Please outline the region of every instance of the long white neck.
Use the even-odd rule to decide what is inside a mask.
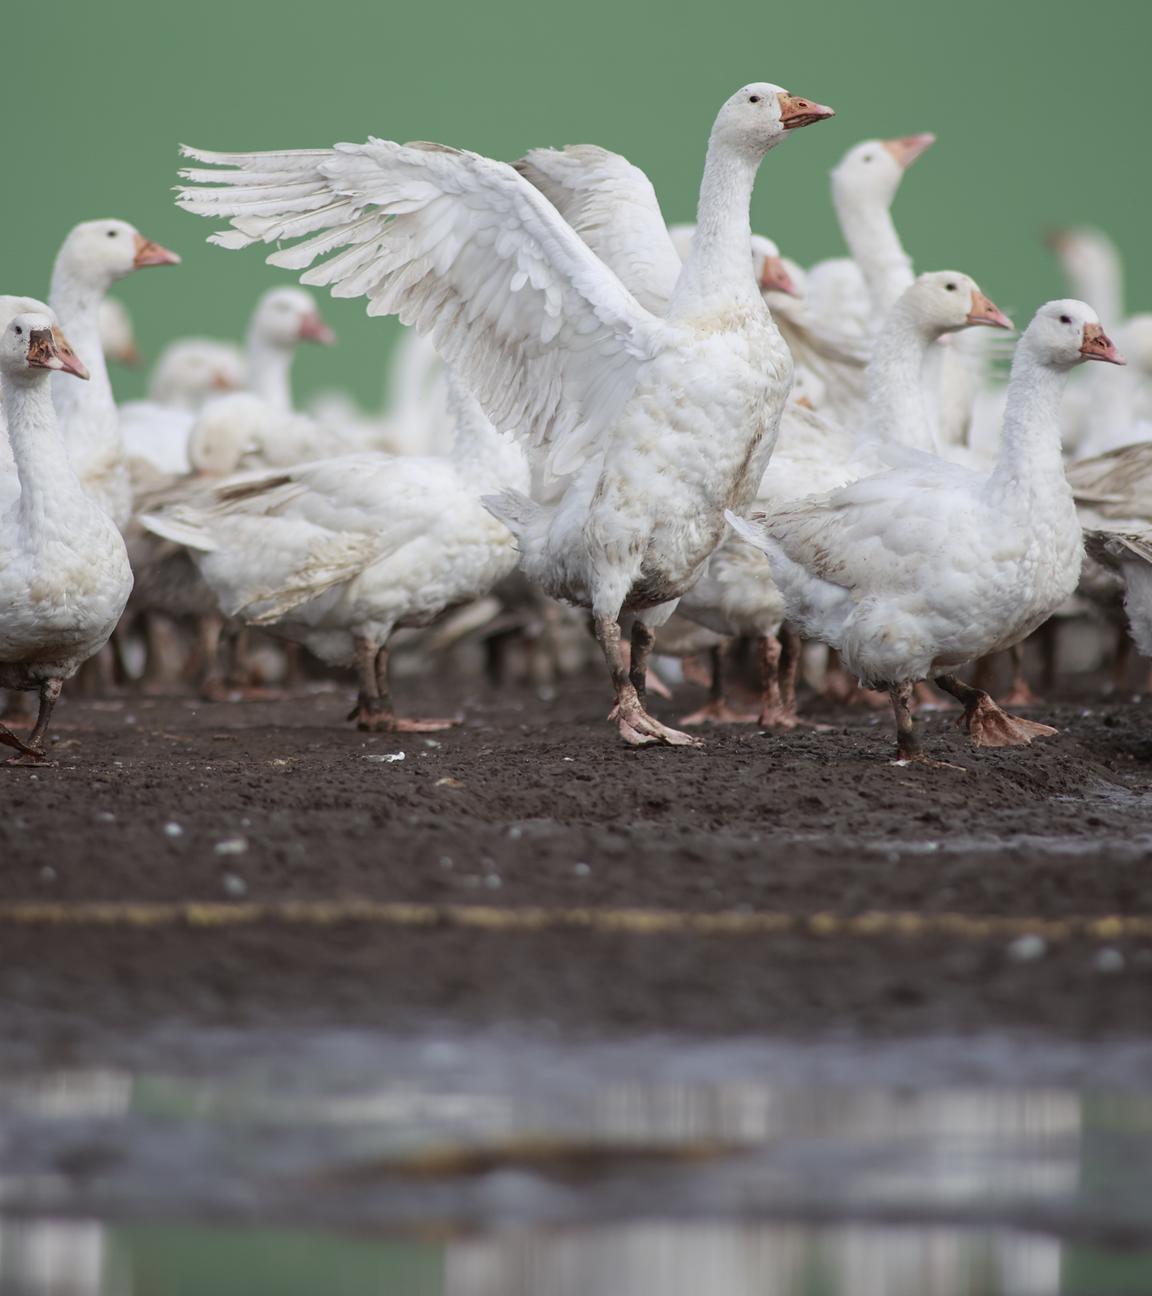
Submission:
[[[1001,440],[1001,453],[990,482],[991,490],[1026,500],[1043,493],[1058,482],[1067,491],[1061,447],[1060,424],[1060,404],[1069,370],[1040,363],[1024,338],[1016,349],[1008,388]]]
[[[911,259],[905,251],[895,227],[889,208],[873,199],[839,191],[834,184],[833,198],[842,234],[852,256],[863,276],[874,308],[883,315],[889,311],[899,297],[914,281],[914,273]]]
[[[277,345],[263,338],[254,330],[249,330],[246,346],[249,389],[276,409],[285,412],[290,412],[293,407],[291,380],[291,371],[296,349]]]
[[[720,311],[760,306],[762,302],[753,271],[751,253],[750,203],[759,160],[713,142],[708,149],[698,206],[697,225],[690,252],[678,280],[666,316],[671,320],[693,319]]]
[[[867,370],[867,401],[864,436],[870,440],[904,445],[928,451],[935,451],[934,421],[926,401],[922,373],[925,361],[937,336],[899,302],[888,315],[874,345],[873,355]]]
[[[41,528],[52,514],[56,517],[74,515],[75,508],[86,497],[70,461],[59,425],[53,399],[51,375],[45,373],[4,380],[0,398],[21,489],[20,503],[21,517],[26,527]],[[67,378],[78,386],[82,385],[76,378]]]
[[[57,262],[53,271],[49,301],[67,338],[90,374],[89,381],[84,382],[67,375],[53,375],[51,390],[65,441],[80,473],[85,462],[121,452],[118,413],[101,343],[99,317],[101,303],[109,286],[77,275]]]

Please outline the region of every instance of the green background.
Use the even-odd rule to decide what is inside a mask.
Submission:
[[[646,4],[601,0],[555,5],[527,0],[398,5],[346,0],[310,5],[254,0],[206,0],[175,6],[137,0],[5,5],[2,140],[7,175],[0,257],[0,291],[45,295],[54,251],[77,220],[118,215],[185,256],[181,269],[142,272],[119,286],[148,359],[169,339],[190,332],[239,337],[257,292],[289,276],[264,265],[258,250],[232,253],[204,245],[211,223],[173,207],[178,141],[221,150],[316,146],[369,135],[440,140],[508,159],[535,145],[595,142],[625,153],[651,175],[670,220],[691,219],[708,129],[721,100],[746,81],[763,78],[836,107],[839,117],[792,139],[766,160],[755,198],[754,223],[802,263],[839,252],[840,242],[828,199],[826,173],[845,149],[862,138],[934,130],[940,141],[909,175],[896,206],[899,228],[920,269],[957,268],[973,274],[999,305],[1022,317],[1065,286],[1040,234],[1055,223],[1095,222],[1115,235],[1128,257],[1130,306],[1152,305],[1152,271],[1144,255],[1150,194],[1145,143],[1151,98],[1152,5],[1135,1],[1098,7],[1073,0],[791,0],[787,3]],[[304,348],[297,370],[299,393],[341,384],[374,405],[394,325],[365,318],[362,303],[326,302],[323,310],[341,337],[334,351]],[[144,378],[119,371],[115,380],[122,396],[138,393]]]

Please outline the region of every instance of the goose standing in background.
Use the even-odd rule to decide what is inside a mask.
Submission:
[[[62,335],[53,316],[40,312],[16,314],[0,336],[1,396],[20,494],[0,515],[0,687],[39,692],[39,714],[27,742],[0,724],[0,742],[18,752],[8,764],[43,764],[43,739],[64,681],[105,645],[123,610],[133,582],[120,530],[94,499],[73,468],[59,428],[50,385],[52,374],[87,380],[88,373]]]
[[[119,426],[119,417],[100,340],[100,306],[111,285],[138,268],[179,264],[178,255],[144,238],[130,224],[119,220],[96,220],[77,225],[65,239],[54,264],[49,302],[66,332],[89,366],[90,381],[79,384],[66,375],[53,379],[53,395],[68,452],[79,479],[120,528],[127,526],[132,510],[132,488]]]
[[[142,360],[135,333],[133,322],[128,308],[118,297],[106,296],[100,305],[100,331],[101,347],[106,360],[131,368],[138,366]]]
[[[889,450],[898,467],[750,521],[729,513],[731,525],[767,555],[790,617],[807,633],[838,649],[847,668],[866,686],[889,691],[896,719],[898,761],[921,759],[909,705],[915,682],[930,677],[964,705],[963,723],[978,746],[1019,745],[1055,730],[1004,714],[985,692],[962,684],[951,672],[976,658],[1020,642],[1072,594],[1079,578],[1083,549],[1081,527],[1063,470],[1058,407],[1068,373],[1085,359],[1123,364],[1092,308],[1071,299],[1043,305],[1016,347],[999,460],[988,478],[917,451]]]
[[[302,644],[328,665],[357,667],[360,694],[351,718],[367,731],[414,731],[443,728],[451,721],[401,719],[393,711],[389,678],[389,643],[394,629],[427,625],[446,609],[482,596],[516,567],[516,554],[509,531],[480,504],[481,491],[527,486],[527,467],[520,446],[494,429],[471,396],[458,384],[452,386],[458,437],[450,458],[351,455],[308,463],[280,473],[243,477],[203,493],[198,505],[180,504],[141,520],[152,532],[184,547],[215,594],[225,615]]]
[[[697,740],[658,723],[643,706],[644,677],[656,625],[667,619],[723,534],[722,508],[750,502],[771,452],[792,378],[791,360],[751,272],[749,206],[759,162],[790,131],[830,117],[832,111],[765,82],[743,87],[722,106],[710,136],[692,254],[680,273],[666,319],[645,310],[536,189],[508,165],[444,146],[381,141],[301,152],[232,154],[185,150],[191,157],[232,171],[192,170],[178,202],[199,215],[229,218],[233,229],[214,237],[224,247],[306,238],[269,256],[269,263],[303,270],[320,256],[337,253],[302,276],[307,284],[328,284],[341,296],[368,295],[370,314],[392,314],[428,333],[496,427],[514,431],[535,450],[537,478],[570,478],[556,505],[541,507],[516,492],[505,492],[489,505],[517,536],[525,571],[553,596],[590,608],[617,699],[610,718],[629,745],[690,744]],[[630,671],[621,653],[619,617],[635,611]]]

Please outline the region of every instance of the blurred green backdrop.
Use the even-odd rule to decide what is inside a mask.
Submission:
[[[595,142],[622,152],[649,171],[670,219],[691,219],[707,133],[719,102],[748,79],[767,79],[837,107],[839,117],[790,141],[767,160],[755,198],[754,223],[803,263],[840,250],[827,194],[826,172],[846,148],[861,138],[934,130],[940,142],[910,173],[896,206],[899,227],[920,269],[959,268],[973,274],[1000,305],[1021,317],[1064,286],[1040,233],[1055,223],[1093,222],[1115,235],[1128,258],[1130,307],[1152,306],[1152,270],[1144,253],[1150,192],[1143,144],[1152,106],[1152,83],[1145,66],[1152,41],[1152,6],[1140,3],[1095,7],[1072,0],[809,0],[805,3],[656,4],[603,0],[560,5],[514,0],[459,4],[334,0],[310,6],[265,0],[205,0],[170,6],[144,0],[60,1],[48,7],[27,3],[6,6],[4,101],[0,132],[9,171],[0,254],[0,291],[45,295],[54,249],[78,219],[121,216],[186,258],[179,269],[142,272],[119,286],[149,360],[172,337],[191,332],[238,337],[257,292],[289,276],[264,265],[258,250],[235,254],[204,245],[211,225],[172,206],[178,141],[226,150],[316,146],[369,135],[440,140],[510,160],[532,145]],[[305,348],[297,370],[299,395],[330,385],[349,386],[363,403],[377,404],[391,323],[366,319],[362,303],[326,302],[323,310],[341,337],[333,351]],[[142,390],[144,376],[117,372],[115,382],[125,398]]]

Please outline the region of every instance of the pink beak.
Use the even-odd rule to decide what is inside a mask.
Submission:
[[[883,141],[883,146],[894,158],[903,169],[910,167],[936,140],[936,136],[930,132]]]
[[[1083,331],[1083,338],[1080,354],[1090,360],[1095,360],[1122,366],[1128,362],[1119,352],[1100,324],[1085,324]]]
[[[134,268],[180,264],[181,260],[180,256],[158,244],[144,238],[139,234],[135,235],[135,249]]]
[[[312,312],[301,319],[298,336],[300,340],[313,342],[323,345],[333,345],[336,340],[335,334],[317,312]]]
[[[29,338],[28,357],[29,366],[73,375],[86,381],[89,377],[89,372],[76,355],[58,327],[51,330],[43,329],[32,331]]]
[[[786,268],[781,257],[765,257],[760,278],[760,289],[765,292],[777,292],[798,298],[801,294]]]
[[[780,107],[780,120],[785,130],[797,129],[835,116],[835,112],[832,108],[782,92],[778,96]]]
[[[988,298],[980,290],[973,291],[971,308],[966,321],[971,325],[986,325],[1010,330],[1014,328],[1013,322]]]

